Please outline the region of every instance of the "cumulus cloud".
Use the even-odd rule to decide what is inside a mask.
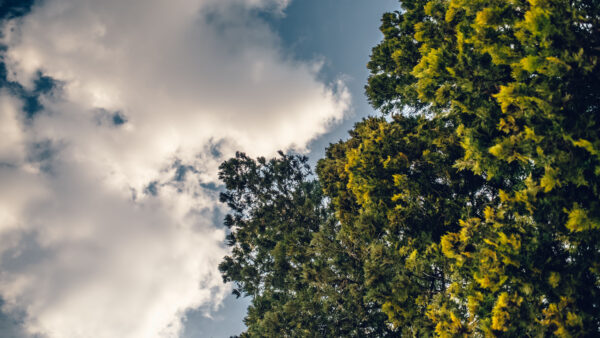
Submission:
[[[222,283],[216,266],[226,251],[222,244],[225,232],[212,221],[220,210],[215,189],[217,166],[236,149],[255,155],[269,155],[280,149],[304,149],[308,143],[342,118],[350,97],[343,84],[325,84],[318,81],[319,63],[294,60],[284,56],[277,37],[255,12],[264,10],[282,13],[288,0],[155,0],[139,1],[47,0],[39,2],[27,16],[4,23],[2,43],[8,47],[3,53],[9,80],[31,91],[41,74],[53,79],[55,88],[38,98],[44,109],[29,117],[22,110],[23,103],[10,92],[0,92],[0,184],[0,297],[4,300],[3,311],[24,314],[24,329],[30,334],[51,337],[173,337],[179,334],[186,309],[217,305],[229,290]]]

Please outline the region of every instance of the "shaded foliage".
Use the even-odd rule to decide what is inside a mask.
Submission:
[[[220,168],[219,178],[225,183],[227,191],[221,194],[221,201],[227,203],[233,213],[226,215],[225,224],[230,230],[227,240],[232,249],[231,255],[226,257],[220,267],[225,282],[235,281],[234,294],[252,296],[252,302],[245,320],[248,330],[241,336],[384,336],[390,333],[378,303],[363,301],[365,290],[361,272],[361,262],[348,255],[336,239],[338,224],[324,198],[318,181],[311,179],[306,157],[282,154],[268,161],[264,158],[252,159],[239,152],[235,157],[223,163]]]
[[[599,73],[598,69],[600,4],[596,1],[492,1],[437,0],[433,1],[404,1],[402,11],[387,15],[382,27],[384,41],[374,48],[367,94],[374,105],[392,113],[424,106],[432,119],[451,118],[456,121],[455,133],[465,153],[453,166],[484,177],[500,190],[485,207],[474,214],[463,204],[460,230],[442,236],[441,244],[445,256],[450,260],[453,279],[447,290],[447,301],[431,307],[427,316],[434,322],[440,335],[467,333],[527,335],[550,334],[584,336],[600,333],[600,287],[598,271],[600,214],[599,195],[600,156]],[[381,77],[394,84],[396,96],[380,90]]]
[[[225,280],[237,282],[236,292],[254,296],[247,320],[249,335],[350,336],[540,336],[583,337],[600,335],[600,3],[596,0],[405,0],[397,12],[384,14],[381,29],[385,39],[372,50],[366,94],[372,105],[383,112],[385,118],[368,118],[357,124],[346,141],[330,145],[317,167],[318,181],[309,178],[304,158],[282,155],[279,159],[253,161],[241,155],[223,164],[221,175],[228,189],[223,198],[234,211],[225,222],[233,229],[229,238],[233,251],[221,266]]]
[[[319,162],[318,173],[325,192],[331,199],[342,225],[337,238],[364,263],[364,276],[367,289],[367,299],[383,303],[383,310],[389,317],[389,322],[405,336],[431,336],[435,327],[425,315],[429,307],[443,297],[449,281],[448,260],[442,253],[439,244],[442,235],[459,229],[459,221],[464,205],[469,204],[474,215],[494,193],[493,189],[483,185],[486,181],[475,175],[452,168],[454,161],[462,156],[462,149],[452,131],[452,122],[396,116],[392,122],[371,118],[356,125],[349,140],[330,146],[326,158]]]

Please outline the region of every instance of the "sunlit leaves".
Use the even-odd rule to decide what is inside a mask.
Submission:
[[[394,31],[395,36],[412,35],[418,49],[411,62],[388,62],[389,71],[373,73],[371,79],[385,76],[396,83],[396,93],[416,92],[409,101],[404,95],[391,96],[390,101],[367,88],[367,94],[376,107],[386,107],[393,102],[394,112],[410,112],[412,107],[428,107],[416,113],[432,120],[452,118],[456,137],[463,150],[462,157],[455,160],[451,167],[464,171],[469,171],[486,179],[480,186],[489,198],[486,205],[461,204],[459,228],[442,235],[438,243],[456,278],[464,278],[452,292],[448,288],[449,301],[430,305],[428,315],[436,323],[436,334],[455,335],[463,328],[489,335],[502,333],[574,335],[599,333],[600,297],[598,268],[595,261],[599,259],[600,220],[600,103],[599,38],[600,6],[594,1],[538,0],[486,1],[449,0],[445,1],[402,1],[403,10],[395,14],[397,25],[390,21],[383,21],[382,31]],[[406,209],[410,195],[405,190],[393,194],[393,200]],[[556,319],[554,308],[567,303],[571,314]],[[398,172],[394,178],[395,185],[410,181],[409,176]],[[376,68],[379,59],[371,59],[370,69]],[[374,52],[391,39],[387,36]],[[470,304],[468,313],[464,311],[463,304]]]

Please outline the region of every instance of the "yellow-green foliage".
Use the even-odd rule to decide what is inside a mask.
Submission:
[[[255,162],[242,155],[223,164],[221,173],[228,190],[222,197],[235,211],[226,221],[233,230],[228,238],[234,249],[221,265],[225,280],[237,282],[236,291],[254,296],[246,320],[249,336],[267,336],[548,337],[594,337],[600,333],[600,4],[595,0],[402,0],[399,10],[382,16],[383,41],[372,49],[366,93],[370,103],[388,117],[367,118],[356,124],[347,140],[330,145],[317,167],[319,181],[309,181],[298,157],[283,157],[278,160]]]
[[[429,304],[427,313],[438,335],[481,334],[584,336],[598,334],[600,313],[600,188],[600,40],[600,6],[592,0],[433,0],[401,2],[403,9],[383,20],[384,41],[374,48],[367,94],[374,106],[388,112],[412,111],[418,116],[449,121],[463,152],[450,166],[458,170],[469,171],[484,178],[478,187],[482,204],[462,201],[457,229],[450,229],[439,237],[439,248],[448,261],[449,281],[458,288],[452,292],[447,289]],[[397,172],[391,180],[397,188],[391,198],[398,211],[419,206],[410,199],[415,188],[409,174]],[[377,183],[372,179],[368,185],[370,191],[377,191]],[[393,91],[381,90],[383,78]]]

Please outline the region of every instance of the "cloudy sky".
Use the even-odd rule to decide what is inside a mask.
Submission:
[[[377,29],[382,12],[396,8],[392,0],[0,0],[0,306],[0,337],[224,337],[241,332],[247,301],[229,296],[231,286],[223,284],[216,265],[227,252],[221,220],[226,210],[218,201],[217,165],[238,150],[254,155],[271,156],[279,149],[309,153],[314,160],[323,154],[326,144],[343,137],[354,122],[372,112],[362,96],[369,50],[381,37]]]

